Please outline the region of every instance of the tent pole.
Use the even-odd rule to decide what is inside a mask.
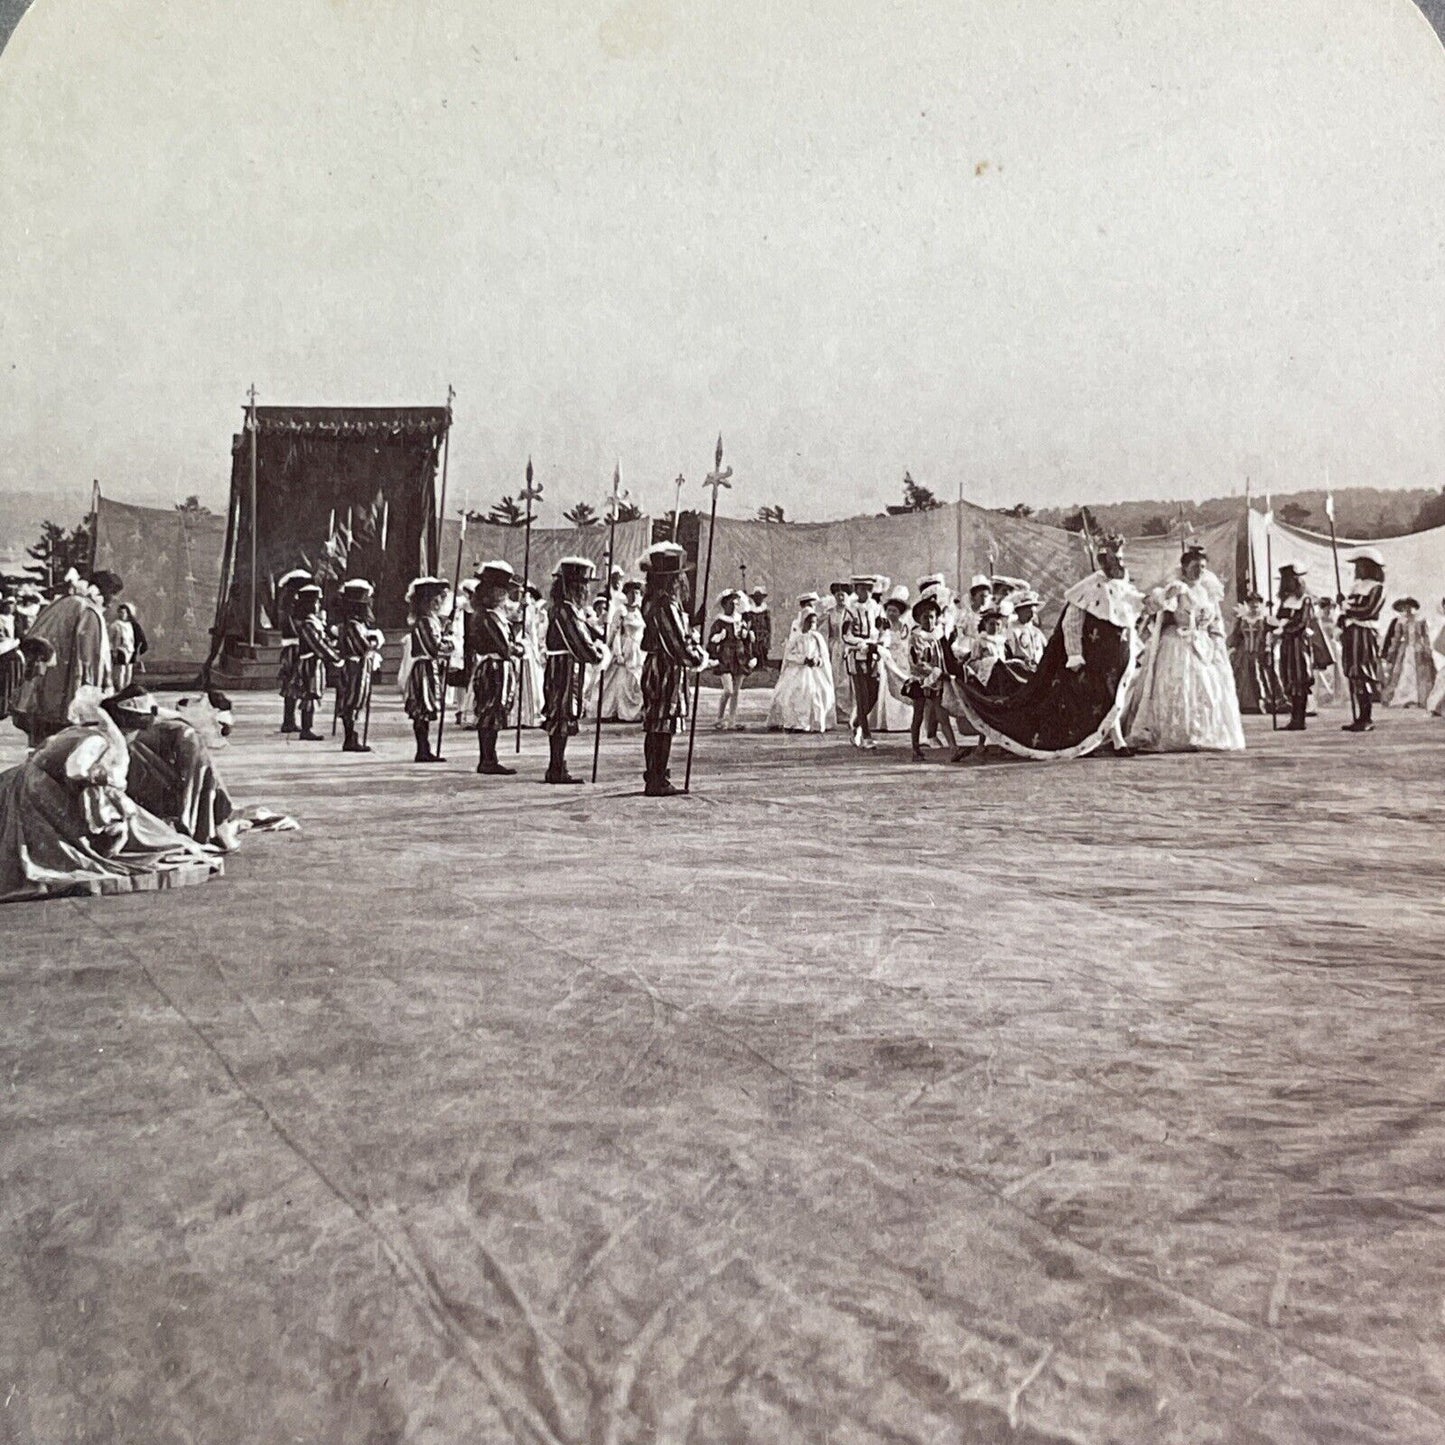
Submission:
[[[257,433],[256,390],[253,383],[249,392],[250,458],[250,608],[248,640],[253,649],[256,641],[257,591],[257,543],[258,521],[257,498]]]
[[[436,566],[440,566],[443,522],[444,522],[448,481],[449,441],[452,422],[452,405],[455,395],[454,389],[449,383],[446,406],[446,429],[443,439],[442,472],[440,500],[435,523],[435,542],[432,549],[432,553]]]
[[[956,518],[956,571],[955,586],[961,596],[963,584],[963,513],[962,509],[964,496],[962,479],[958,486],[958,508]]]

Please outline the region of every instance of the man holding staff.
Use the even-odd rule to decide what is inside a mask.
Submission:
[[[550,761],[545,782],[556,785],[574,785],[583,782],[567,770],[565,756],[568,739],[577,734],[583,713],[586,672],[589,665],[600,665],[606,653],[603,637],[587,618],[588,590],[597,567],[588,558],[568,557],[559,562],[554,577],[547,634],[544,676],[543,725],[549,735]]]
[[[645,578],[643,604],[644,630],[642,683],[646,797],[671,797],[682,792],[671,783],[669,765],[672,741],[686,715],[686,681],[688,670],[697,671],[708,659],[690,627],[679,594],[684,582],[685,551],[682,547],[666,541],[651,548],[639,564]]]
[[[505,607],[517,583],[514,570],[505,560],[485,563],[478,572],[472,611],[466,633],[466,658],[479,744],[478,774],[486,776],[514,776],[516,770],[500,763],[497,750],[499,734],[508,722],[518,691],[519,665],[523,655],[522,643],[515,635]]]

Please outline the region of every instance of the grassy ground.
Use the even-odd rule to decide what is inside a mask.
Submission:
[[[1437,1442],[1445,1438],[1445,1037],[1440,782],[1445,723],[1391,714],[1372,737],[1342,738],[1331,715],[1301,739],[1251,719],[1247,755],[915,768],[901,740],[860,756],[842,740],[703,735],[694,798],[644,801],[636,735],[609,729],[598,789],[543,788],[540,740],[528,737],[517,781],[475,778],[468,735],[453,735],[447,768],[411,767],[402,718],[387,704],[370,759],[276,738],[274,699],[247,695],[225,769],[240,800],[294,812],[304,831],[250,840],[220,881],[175,893],[4,909],[0,1024],[0,1441],[46,1442],[911,1441]]]

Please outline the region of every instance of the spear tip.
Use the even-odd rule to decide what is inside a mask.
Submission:
[[[716,466],[720,469],[722,464],[723,454],[723,440],[720,432],[719,433],[716,446],[715,457]]]

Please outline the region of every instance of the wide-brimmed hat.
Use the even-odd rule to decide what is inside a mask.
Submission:
[[[818,592],[807,592],[799,596],[797,601],[800,608],[811,607],[816,607],[820,600]]]
[[[992,580],[989,576],[982,574],[974,574],[971,579],[969,586],[969,592],[982,589],[987,590],[991,590],[993,585]]]
[[[759,585],[752,588],[749,592],[749,596],[754,599],[767,597],[769,594],[767,589]]]
[[[945,579],[942,573],[935,573],[918,579],[918,591],[922,593],[932,588],[945,586]]]
[[[730,600],[740,600],[743,595],[738,589],[730,588],[725,590],[719,595],[718,604],[720,607]]]
[[[1407,596],[1396,599],[1393,605],[1393,610],[1399,612],[1411,608],[1418,610],[1420,605],[1417,599]]]
[[[426,601],[445,594],[450,588],[450,584],[444,579],[432,576],[425,576],[414,579],[408,586],[405,593],[405,601],[410,605],[417,601]]]
[[[909,589],[904,585],[900,584],[891,590],[885,600],[884,606],[897,605],[905,610],[909,609],[910,601]]]
[[[872,588],[876,587],[878,583],[878,578],[874,575],[861,573],[853,576],[850,583],[845,584],[850,587],[855,588],[861,585],[866,585]]]
[[[1383,555],[1376,547],[1363,547],[1356,550],[1344,560],[1352,564],[1359,561],[1366,561],[1382,568],[1385,564]]]
[[[277,592],[298,587],[313,581],[312,574],[305,569],[298,568],[287,572],[275,584]]]
[[[323,589],[318,585],[313,582],[302,585],[296,588],[296,595],[298,599],[303,596],[310,596],[321,597],[323,594]]]
[[[517,581],[515,570],[507,561],[498,559],[487,562],[478,567],[475,580],[478,586],[511,588]]]
[[[680,575],[685,569],[686,555],[684,547],[671,542],[660,542],[649,548],[638,562],[639,571],[655,575]]]
[[[375,587],[369,580],[362,578],[352,578],[343,583],[340,590],[342,594],[357,597],[370,597],[374,595]]]
[[[554,577],[567,576],[584,580],[588,580],[596,574],[597,566],[593,560],[585,557],[570,556],[563,558],[557,563],[553,573]]]
[[[942,611],[941,606],[937,598],[929,593],[925,593],[912,606],[910,610],[915,621],[921,622],[923,614],[928,611],[938,614]]]
[[[1280,576],[1291,575],[1298,577],[1304,577],[1309,571],[1307,564],[1284,563],[1277,569]]]

